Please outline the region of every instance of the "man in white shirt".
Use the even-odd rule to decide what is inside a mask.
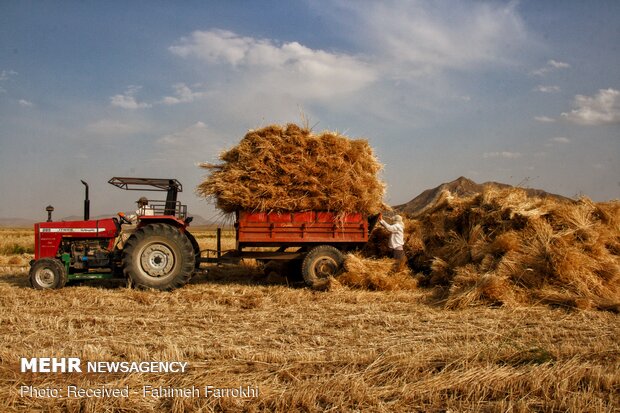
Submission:
[[[155,214],[154,209],[150,206],[148,204],[148,200],[146,197],[142,197],[137,200],[138,208],[136,211],[136,215],[137,217],[142,216],[154,216]]]
[[[389,248],[391,248],[393,253],[393,257],[396,261],[395,271],[397,272],[402,270],[406,263],[406,257],[403,249],[404,243],[404,223],[402,217],[396,214],[393,218],[394,224],[389,224],[384,220],[381,213],[379,217],[379,222],[390,234],[390,238],[388,244]]]
[[[118,249],[122,249],[125,243],[129,237],[135,230],[139,220],[139,216],[154,216],[155,212],[153,208],[148,205],[148,200],[146,197],[142,197],[137,200],[138,207],[134,214],[132,214],[125,216],[129,223],[122,226],[122,228],[116,243]]]
[[[127,215],[127,219],[133,224],[137,224],[140,216],[154,216],[155,212],[153,208],[148,205],[148,199],[145,197],[141,197],[136,202],[138,205],[138,207],[134,214]]]

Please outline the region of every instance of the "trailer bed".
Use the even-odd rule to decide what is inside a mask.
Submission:
[[[313,244],[362,244],[367,242],[369,234],[369,224],[367,218],[360,213],[343,214],[321,211],[289,212],[258,212],[238,211],[236,219],[236,233],[237,249],[240,250],[244,247],[291,246]]]

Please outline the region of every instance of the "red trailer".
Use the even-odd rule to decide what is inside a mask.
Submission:
[[[343,248],[367,243],[369,223],[362,215],[358,213],[337,215],[332,212],[319,212],[315,211],[297,212],[273,212],[269,213],[261,212],[256,213],[241,211],[236,214],[236,234],[237,248],[241,249],[245,247],[290,246],[307,246],[311,244],[322,244],[337,245]]]
[[[376,222],[376,217],[369,218],[359,213],[341,214],[323,211],[285,212],[258,212],[238,211],[235,216],[236,249],[221,254],[219,230],[218,233],[218,247],[215,258],[207,257],[201,258],[201,262],[222,262],[244,258],[252,258],[262,261],[296,261],[301,264],[301,272],[307,284],[313,285],[320,279],[335,275],[341,267],[344,259],[343,253],[362,247],[368,240],[369,234]]]

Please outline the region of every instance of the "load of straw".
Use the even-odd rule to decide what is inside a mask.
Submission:
[[[394,261],[388,258],[376,259],[371,259],[362,257],[357,254],[347,254],[345,258],[344,267],[344,272],[336,278],[340,284],[357,289],[380,291],[413,290],[417,289],[417,280],[413,278],[411,272],[408,268],[400,271],[395,271],[394,266]]]
[[[198,194],[213,200],[222,211],[230,213],[240,210],[263,211],[290,211],[323,210],[341,213],[356,212],[375,215],[385,207],[382,202],[385,186],[376,176],[382,168],[367,141],[362,139],[353,140],[334,132],[326,132],[316,135],[307,128],[302,128],[294,124],[283,126],[273,125],[248,132],[238,145],[220,155],[221,164],[201,164],[210,173],[197,189]]]
[[[477,304],[510,305],[540,303],[556,306],[587,309],[592,308],[616,311],[620,310],[620,202],[595,203],[585,198],[576,201],[530,196],[521,189],[514,188],[502,189],[487,187],[479,194],[460,199],[446,192],[416,220],[406,220],[406,250],[411,270],[426,274],[423,284],[441,287],[446,293],[444,297],[446,308],[458,308]]]

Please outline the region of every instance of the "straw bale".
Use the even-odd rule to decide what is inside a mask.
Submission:
[[[380,259],[374,259],[364,258],[357,254],[346,254],[344,265],[344,272],[336,278],[339,284],[353,288],[380,291],[413,290],[417,289],[417,281],[412,275],[409,269],[397,272],[393,271],[394,265],[394,261],[386,258]]]
[[[426,252],[446,263],[440,272],[450,278],[450,295],[446,304],[453,308],[477,302],[484,303],[500,302],[504,304],[518,300],[523,303],[543,303],[583,309],[609,307],[598,303],[620,303],[620,258],[614,248],[620,234],[618,201],[599,205],[585,198],[572,202],[528,196],[524,191],[517,189],[488,189],[479,197],[451,201],[452,207],[449,211],[435,210],[441,217],[427,217],[431,222],[442,222],[440,246]],[[430,229],[435,235],[438,231],[435,225]],[[431,239],[433,244],[439,243],[436,237]],[[454,215],[456,209],[464,212]],[[488,286],[493,286],[493,295]],[[463,274],[471,274],[469,279]]]
[[[339,280],[333,277],[327,277],[329,278],[319,280],[312,285],[312,289],[318,291],[336,291],[343,290],[344,286],[339,282]]]
[[[204,163],[200,166],[210,172],[196,190],[198,194],[213,201],[225,214],[240,210],[263,211],[291,211],[324,210],[341,213],[356,212],[367,214],[377,214],[386,208],[382,201],[386,185],[377,177],[382,168],[367,141],[363,139],[353,140],[335,132],[326,131],[317,135],[292,123],[284,126],[272,125],[248,132],[238,145],[220,155],[221,164]]]
[[[482,303],[493,305],[511,305],[515,303],[515,296],[516,292],[510,283],[507,277],[491,273],[487,273],[481,274],[473,264],[468,264],[457,269],[456,274],[451,285],[446,303],[446,308],[459,308]]]

